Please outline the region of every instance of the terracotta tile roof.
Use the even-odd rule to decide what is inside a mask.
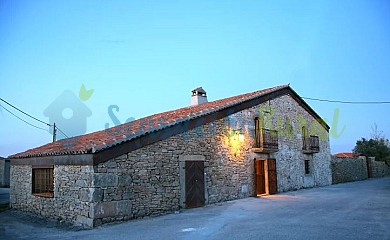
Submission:
[[[343,153],[338,153],[333,155],[333,156],[341,158],[353,158],[357,156],[353,153],[349,152],[341,152]]]
[[[131,140],[150,133],[161,130],[167,127],[214,112],[221,110],[226,108],[260,96],[265,94],[285,88],[290,88],[287,84],[266,89],[236,96],[209,102],[195,106],[186,107],[175,110],[159,113],[123,124],[104,130],[70,138],[64,139],[51,143],[10,156],[10,158],[22,158],[46,156],[94,153]]]

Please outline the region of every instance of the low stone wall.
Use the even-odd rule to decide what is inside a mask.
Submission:
[[[357,159],[355,158],[342,158],[332,157],[331,161],[332,177],[332,184],[355,181],[364,180],[368,178],[366,160],[361,158]]]
[[[376,161],[374,157],[369,157],[366,161],[366,157],[362,156],[358,158],[342,158],[332,157],[331,163],[332,173],[332,182],[333,184],[345,182],[355,181],[367,179],[368,177],[373,178],[378,178],[383,177],[390,176],[390,167],[385,164],[387,163],[380,161]]]
[[[376,178],[384,177],[386,176],[390,176],[390,167],[386,165],[386,163],[381,161],[377,161],[373,160],[376,158],[372,158],[370,159],[371,163],[371,177]]]

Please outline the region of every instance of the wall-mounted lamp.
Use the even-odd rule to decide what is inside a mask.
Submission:
[[[245,130],[240,129],[226,128],[226,133],[221,136],[222,143],[229,151],[232,156],[234,156],[234,160],[238,156],[244,156],[241,154],[245,151],[244,147],[245,143]]]
[[[244,134],[243,133],[239,133],[239,137],[238,138],[240,142],[243,142],[244,140]]]
[[[243,142],[245,140],[244,135],[241,131],[242,130],[233,130],[234,134],[234,138],[237,142],[237,140],[241,142]]]

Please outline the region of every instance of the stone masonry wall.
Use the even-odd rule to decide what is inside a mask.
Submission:
[[[215,121],[125,154],[93,167],[54,165],[54,198],[37,197],[31,194],[31,166],[11,166],[11,207],[58,219],[63,219],[74,224],[92,227],[108,222],[161,214],[178,210],[186,205],[183,202],[183,172],[180,167],[184,158],[188,160],[195,158],[204,160],[205,182],[205,203],[209,204],[247,197],[256,195],[254,162],[254,158],[263,159],[276,158],[278,188],[278,192],[331,184],[330,160],[328,132],[289,96],[282,96],[269,102],[236,113]],[[272,154],[259,154],[252,152],[255,142],[254,117],[262,117],[266,128],[278,130],[279,138],[279,151]],[[320,153],[302,154],[301,126],[307,126],[311,134],[320,136]],[[311,160],[311,173],[305,175],[304,160]],[[240,141],[236,132],[244,134],[244,140]]]
[[[358,158],[342,158],[332,157],[332,182],[333,184],[353,181],[364,180],[368,178],[367,165],[367,161],[371,164],[369,164],[371,171],[371,178],[378,178],[383,177],[390,176],[390,167],[384,163],[386,162],[376,161],[374,157],[369,157],[366,161],[366,157],[362,156]]]
[[[332,169],[332,183],[334,184],[346,182],[364,180],[368,178],[366,160],[361,158],[342,158],[332,157],[331,167]]]
[[[304,188],[331,185],[331,173],[330,164],[331,158],[328,132],[304,109],[295,101],[289,96],[283,96],[272,101],[268,104],[263,104],[261,108],[262,110],[261,114],[265,122],[265,128],[278,130],[279,150],[269,156],[275,158],[277,163],[278,191],[281,192],[294,190]],[[307,154],[303,153],[302,128],[305,126],[308,131],[308,136],[312,135],[319,136],[319,153]],[[310,160],[310,174],[305,174],[304,160]],[[263,110],[271,109],[269,114]]]
[[[118,220],[123,220],[176,211],[182,206],[180,185],[184,179],[180,174],[179,163],[180,156],[204,156],[206,193],[206,204],[221,202],[255,195],[255,186],[254,157],[265,156],[252,153],[251,150],[254,145],[254,118],[263,113],[262,109],[270,106],[266,103],[237,113],[224,118],[148,146],[144,147],[101,164],[95,167],[96,175],[102,179],[100,189],[103,193],[103,202],[94,204],[94,212],[105,212],[105,214],[96,214],[97,224]],[[280,132],[279,139],[279,151],[266,157],[275,158],[277,162],[278,190],[284,191],[331,184],[330,157],[328,134],[324,128],[289,96],[284,96],[270,102],[274,112],[269,116],[269,129],[276,129]],[[308,154],[302,154],[302,137],[300,132],[303,125],[308,126],[313,134],[320,135],[320,153]],[[306,159],[311,161],[312,173],[307,176],[304,172],[304,163]],[[234,130],[239,130],[244,136],[245,140],[241,142],[234,137]],[[118,205],[127,206],[119,213]]]
[[[376,161],[374,157],[372,158],[371,159],[371,173],[373,178],[378,178],[383,177],[390,176],[390,168],[385,162],[381,161]]]
[[[87,226],[91,227],[93,223],[90,212],[90,203],[96,195],[91,187],[93,183],[93,168],[88,166],[72,166],[54,165],[54,198],[49,198],[32,195],[32,166],[20,166],[12,165],[11,170],[10,203],[12,208],[30,212],[54,219],[67,221],[76,225]]]
[[[253,169],[253,162],[248,160],[242,152],[231,156],[229,147],[222,144],[227,118],[218,121],[205,125],[184,133],[134,151],[104,163],[100,164],[96,167],[97,174],[104,176],[117,176],[122,179],[123,185],[115,184],[103,187],[103,202],[96,205],[109,205],[113,201],[129,207],[125,216],[119,216],[114,212],[104,216],[98,216],[103,223],[115,220],[123,220],[151,215],[157,215],[178,210],[182,204],[180,200],[180,181],[179,156],[204,155],[205,163],[207,204],[251,196],[253,192],[252,173],[247,169]],[[252,190],[241,191],[243,183]]]

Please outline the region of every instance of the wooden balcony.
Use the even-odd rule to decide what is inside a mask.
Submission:
[[[319,151],[319,137],[317,136],[309,136],[311,137],[304,138],[303,141],[303,147],[302,149],[303,153],[310,154],[314,153],[318,153]]]
[[[260,132],[256,132],[256,140],[255,145],[252,149],[253,152],[264,153],[272,153],[278,151],[278,132],[275,130],[271,130],[262,128]]]

